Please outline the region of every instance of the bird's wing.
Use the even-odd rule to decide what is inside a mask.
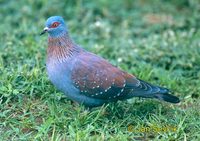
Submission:
[[[125,97],[129,93],[135,88],[136,89],[140,87],[140,81],[134,77],[134,76],[122,71],[109,63],[105,60],[91,53],[86,52],[78,56],[78,60],[75,64],[72,71],[72,78],[74,86],[80,90],[81,94],[83,94],[92,97],[102,99],[115,99],[115,98],[119,99]]]

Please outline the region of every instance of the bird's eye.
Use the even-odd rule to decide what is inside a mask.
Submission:
[[[51,26],[51,28],[55,28],[61,23],[57,22],[54,22]]]

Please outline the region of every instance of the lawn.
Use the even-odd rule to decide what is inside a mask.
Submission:
[[[200,0],[183,0],[179,1],[167,0],[117,0],[113,1],[105,0],[92,1],[88,0],[69,0],[61,2],[46,0],[22,0],[18,1],[10,0],[0,0],[0,81],[0,141],[6,141],[49,140],[54,141],[75,140],[79,141],[97,140],[95,141],[109,140],[114,141],[137,140],[168,140],[172,141],[181,140],[200,140],[200,45]],[[130,73],[131,73],[144,80],[171,89],[182,101],[178,104],[172,104],[152,99],[143,99],[135,98],[125,101],[120,101],[89,110],[84,107],[73,102],[68,99],[51,84],[46,74],[45,63],[47,44],[47,35],[38,36],[44,27],[45,20],[51,15],[59,15],[63,16],[69,28],[69,31],[74,40],[84,48],[103,57],[113,64]]]

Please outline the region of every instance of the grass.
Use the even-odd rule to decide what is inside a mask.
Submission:
[[[199,28],[200,0],[188,0],[177,1],[167,0],[122,0],[111,1],[103,0],[96,1],[82,0],[61,2],[42,0],[33,1],[29,0],[13,1],[11,0],[5,1],[0,0],[0,5],[0,75],[0,140],[18,140],[22,141],[31,140],[50,140],[54,141],[69,140],[95,140],[99,141],[104,140],[118,141],[126,140],[200,140],[200,114],[199,110],[200,90],[200,32]],[[62,15],[67,22],[72,37],[86,49],[103,57],[124,70],[129,72],[144,80],[167,87],[175,92],[174,94],[181,98],[181,103],[176,105],[158,101],[153,99],[140,99],[136,98],[114,104],[113,103],[87,111],[83,106],[75,104],[62,95],[48,80],[45,68],[45,59],[47,44],[47,36],[38,36],[44,26],[44,22],[51,15]],[[174,130],[160,131],[165,126],[174,127]],[[155,128],[154,132],[147,132],[146,127]]]

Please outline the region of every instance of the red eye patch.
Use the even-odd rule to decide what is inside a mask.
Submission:
[[[60,23],[58,22],[54,22],[51,26],[51,28],[57,28],[55,27],[59,26]]]

